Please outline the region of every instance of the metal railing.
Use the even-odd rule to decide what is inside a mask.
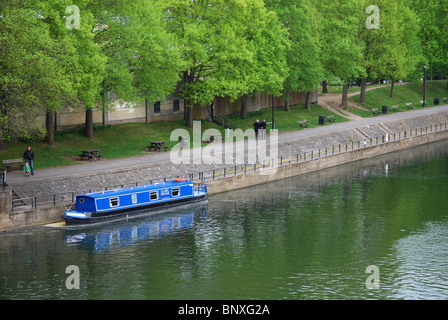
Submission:
[[[12,211],[27,209],[31,210],[46,206],[55,206],[61,204],[73,204],[77,194],[87,193],[129,187],[145,185],[160,182],[164,182],[178,178],[184,178],[191,181],[203,181],[204,179],[213,180],[235,176],[239,174],[244,174],[256,172],[267,168],[288,166],[297,163],[316,160],[335,155],[394,142],[415,137],[442,131],[448,130],[448,122],[437,125],[432,125],[385,135],[373,138],[355,141],[351,141],[329,147],[306,151],[286,156],[282,156],[261,162],[250,164],[246,163],[240,164],[236,164],[208,170],[180,175],[158,178],[147,180],[95,189],[91,189],[78,192],[73,191],[64,193],[43,196],[31,197],[13,200]]]
[[[231,128],[231,119],[228,117],[221,114],[214,114],[213,118],[214,122],[215,122],[225,128]]]

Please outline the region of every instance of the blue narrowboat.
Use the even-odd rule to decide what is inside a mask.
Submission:
[[[193,182],[183,179],[174,179],[176,180],[146,185],[81,194],[76,197],[76,211],[69,210],[64,213],[63,217],[67,226],[76,225],[82,225],[127,218],[143,214],[147,214],[150,209],[156,210],[195,202],[207,201],[208,197],[207,185],[203,183],[195,185]]]

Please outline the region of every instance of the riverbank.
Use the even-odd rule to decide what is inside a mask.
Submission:
[[[196,164],[174,164],[169,158],[170,153],[165,153],[117,161],[104,161],[37,172],[33,178],[22,178],[23,174],[14,172],[8,178],[9,192],[16,194],[19,199],[14,201],[16,207],[11,215],[6,206],[2,211],[1,230],[24,227],[61,221],[60,215],[71,203],[72,195],[93,189],[97,189],[173,178],[180,176],[197,180],[205,176],[211,194],[268,182],[376,156],[441,140],[448,139],[447,123],[448,119],[448,105],[427,109],[379,116],[375,118],[365,119],[282,134],[278,135],[278,161],[274,167],[268,168],[271,162],[252,164],[235,163],[234,165]],[[239,149],[236,143],[234,155],[235,159],[251,152],[251,150]],[[16,210],[20,201],[25,205],[20,209]],[[37,204],[37,209],[31,210],[31,206]],[[58,204],[64,199],[64,203]]]

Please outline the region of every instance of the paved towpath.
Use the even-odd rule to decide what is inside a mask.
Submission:
[[[7,174],[7,182],[11,183],[25,181],[26,179],[39,180],[43,180],[59,177],[92,173],[96,173],[107,170],[133,167],[170,160],[170,152],[162,152],[160,153],[150,153],[146,155],[129,158],[110,160],[105,160],[90,162],[86,162],[75,165],[54,168],[42,169],[38,169],[38,155],[37,153],[35,161],[37,168],[35,171],[35,175],[25,179],[23,172],[19,170],[13,171]],[[448,111],[448,105],[441,105],[441,106],[395,113],[368,118],[355,119],[351,121],[312,128],[307,128],[303,130],[279,133],[279,142],[302,138],[322,135],[338,131],[351,129],[399,120],[412,118],[441,112]]]

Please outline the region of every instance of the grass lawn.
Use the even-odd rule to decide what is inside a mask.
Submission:
[[[94,126],[94,140],[90,140],[84,137],[84,131],[80,129],[69,130],[55,133],[55,144],[52,148],[42,141],[31,141],[5,142],[6,151],[0,153],[0,160],[16,158],[21,158],[28,145],[30,145],[35,153],[35,157],[34,165],[36,169],[52,167],[63,166],[80,163],[78,156],[82,150],[95,149],[99,149],[101,154],[107,159],[122,158],[143,155],[148,153],[147,147],[151,141],[165,141],[171,148],[179,142],[170,140],[171,133],[176,129],[183,129],[187,130],[192,138],[192,130],[187,128],[184,121],[165,121],[146,124],[130,123],[104,127],[100,126]],[[202,121],[201,126],[203,132],[207,129],[214,128],[224,132],[221,127],[208,121]]]
[[[380,112],[383,105],[389,106],[389,112],[393,112],[391,108],[394,105],[398,105],[400,111],[406,111],[406,103],[412,103],[414,109],[421,109],[422,107],[420,101],[423,101],[423,87],[422,83],[411,83],[404,85],[396,85],[394,88],[394,97],[390,99],[390,87],[379,88],[371,91],[366,92],[366,103],[365,107],[368,109],[378,108]],[[445,79],[441,81],[427,81],[426,94],[426,102],[429,107],[434,106],[434,98],[436,97],[440,98],[440,104],[443,104],[442,97],[448,97],[448,92],[446,88],[447,83]],[[364,117],[373,115],[371,114],[367,114],[363,111],[358,109],[351,109],[350,111]],[[352,101],[359,103],[359,95],[352,97]]]
[[[100,126],[94,126],[94,139],[90,140],[84,137],[84,129],[75,129],[55,133],[55,144],[52,148],[42,141],[31,141],[5,142],[6,151],[0,152],[0,160],[21,158],[28,145],[32,147],[36,157],[34,163],[35,169],[70,165],[81,163],[78,156],[82,150],[99,149],[105,160],[137,156],[147,154],[147,147],[151,141],[165,141],[172,148],[179,141],[170,141],[171,133],[176,129],[184,129],[188,131],[190,136],[190,145],[192,141],[192,130],[185,127],[185,121],[180,121],[169,121],[155,122],[148,124],[130,123],[104,127]],[[290,112],[286,112],[281,108],[275,108],[275,116],[276,128],[283,131],[299,130],[297,120],[307,120],[312,128],[318,125],[318,116],[323,115],[331,115],[331,112],[313,103],[310,111],[305,110],[304,105],[291,106]],[[272,109],[268,108],[260,111],[248,113],[248,120],[244,120],[238,115],[231,116],[231,123],[233,128],[246,130],[251,128],[256,119],[272,121]],[[207,129],[218,129],[224,137],[224,128],[203,119],[201,123],[202,134]],[[335,114],[336,122],[349,121]]]
[[[0,160],[21,158],[27,146],[31,145],[36,155],[35,164],[35,169],[69,165],[80,163],[78,155],[82,150],[93,149],[99,149],[106,159],[124,158],[148,154],[147,147],[151,141],[163,140],[172,147],[179,142],[170,140],[171,134],[175,129],[184,129],[188,131],[190,136],[190,144],[192,137],[192,129],[188,129],[183,121],[164,121],[147,124],[130,123],[104,127],[100,126],[94,126],[94,140],[90,140],[84,137],[84,133],[82,129],[69,130],[55,133],[55,146],[51,147],[42,141],[31,141],[5,142],[6,151],[0,152]],[[390,113],[392,105],[398,105],[401,111],[406,111],[406,103],[411,102],[416,109],[421,108],[422,92],[422,83],[412,83],[404,85],[395,86],[393,99],[389,97],[391,87],[386,87],[366,92],[366,109],[378,108],[381,113],[381,105],[388,105]],[[275,108],[275,126],[280,131],[287,131],[304,130],[299,128],[297,121],[306,120],[310,127],[317,127],[319,116],[333,115],[337,122],[350,121],[346,118],[335,114],[317,104],[312,104],[310,112],[306,110],[303,104],[290,107],[290,112],[286,112],[282,107]],[[244,120],[238,113],[230,116],[232,128],[245,130],[253,128],[253,124],[258,118],[261,122],[264,118],[268,122],[272,122],[272,108],[266,108],[259,111],[248,113],[248,119]],[[428,106],[434,106],[434,97],[439,97],[442,104],[442,98],[448,96],[446,81],[427,81],[427,102]],[[203,119],[201,123],[202,131],[213,128],[224,134],[224,128]],[[354,108],[347,107],[349,111],[364,117],[373,117],[372,111],[365,111]],[[350,98],[355,102],[359,102],[359,95]],[[268,125],[268,130],[273,126]]]
[[[286,112],[282,107],[275,108],[274,112],[275,126],[279,131],[292,131],[299,130],[298,121],[301,120],[306,120],[310,127],[315,127],[319,126],[318,123],[319,116],[323,116],[334,115],[336,122],[342,122],[349,121],[348,119],[335,114],[317,104],[312,104],[309,112],[306,110],[304,105],[290,106],[290,112]],[[230,116],[232,127],[242,129],[242,130],[253,129],[253,124],[258,118],[260,122],[264,119],[268,122],[272,122],[272,108],[265,108],[258,111],[248,113],[248,119],[244,120],[238,113]],[[271,129],[273,125],[268,125],[267,130]]]
[[[333,94],[337,93],[338,94],[342,94],[343,90],[343,86],[328,86],[327,89],[329,94]],[[359,86],[350,86],[348,90],[348,93],[352,93],[361,91]],[[384,84],[375,84],[367,86],[367,88],[384,86]],[[322,89],[321,87],[319,90],[320,95],[321,95]]]

